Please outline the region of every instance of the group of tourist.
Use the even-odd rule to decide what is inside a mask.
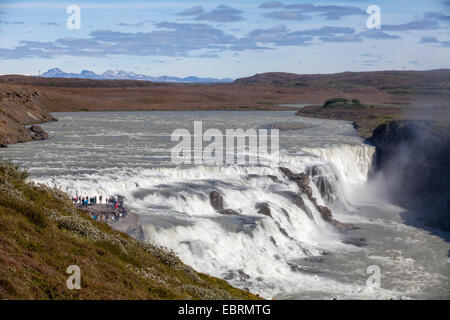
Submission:
[[[92,213],[91,216],[91,218],[95,221],[102,222],[106,222],[106,223],[110,222],[114,222],[118,221],[118,220],[126,217],[127,216],[127,212],[125,208],[110,214],[96,214]]]
[[[88,196],[82,197],[77,194],[76,196],[72,198],[72,202],[73,200],[74,204],[78,204],[82,206],[80,207],[86,207],[90,205],[101,204],[103,198],[101,194],[98,199],[97,196],[90,197]]]
[[[113,196],[106,198],[106,202],[107,206],[109,204],[113,206],[117,209],[121,208],[123,207],[124,199],[122,196],[118,196],[117,198]]]
[[[94,206],[94,208],[90,210],[92,219],[95,221],[110,222],[114,222],[118,220],[127,216],[127,210],[124,206],[124,196],[112,196],[105,198],[105,204],[108,208],[110,206],[113,208],[105,211],[104,209],[96,210]],[[99,197],[95,196],[81,196],[77,195],[71,199],[73,200],[74,204],[82,208],[88,208],[91,206],[101,205],[103,201],[103,196],[99,194]]]

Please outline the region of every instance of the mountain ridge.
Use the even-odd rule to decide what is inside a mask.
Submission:
[[[147,75],[132,73],[134,72],[128,72],[121,70],[108,70],[100,74],[98,74],[90,70],[83,70],[79,73],[67,73],[58,68],[52,68],[39,75],[40,77],[51,78],[72,78],[104,80],[138,80],[154,82],[175,83],[230,83],[234,81],[234,79],[228,78],[219,79],[213,78],[205,78],[193,76],[189,76],[183,78],[171,76],[159,76],[155,77]]]

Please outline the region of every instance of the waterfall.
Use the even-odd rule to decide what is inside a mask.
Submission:
[[[39,181],[58,187],[71,194],[121,194],[126,197],[128,207],[141,216],[147,241],[172,249],[179,255],[182,260],[199,271],[223,278],[240,287],[248,288],[265,296],[283,291],[288,287],[318,281],[295,263],[298,259],[320,255],[329,250],[342,248],[341,235],[327,222],[322,219],[320,214],[306,195],[300,193],[296,184],[281,173],[278,167],[264,166],[200,166],[186,167],[165,167],[139,170],[127,169],[99,174],[89,174],[82,178],[67,176],[59,177],[57,181]],[[338,145],[330,147],[304,149],[297,155],[284,154],[281,158],[281,164],[296,173],[305,172],[311,176],[311,186],[314,196],[321,205],[334,202],[349,201],[350,190],[356,185],[364,184],[367,180],[374,151],[372,147],[364,145]],[[224,207],[236,211],[237,215],[221,215],[211,206],[209,196],[213,190],[223,195]],[[259,210],[262,205],[265,209],[265,215]],[[303,202],[304,206],[299,206],[298,201]]]

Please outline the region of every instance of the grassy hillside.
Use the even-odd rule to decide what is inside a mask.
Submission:
[[[182,263],[175,254],[164,249],[137,241],[124,234],[113,230],[107,224],[94,222],[87,215],[75,209],[70,200],[65,194],[53,189],[27,182],[27,173],[10,162],[0,160],[0,299],[253,299],[258,297],[233,287],[224,281],[197,272]],[[66,286],[66,281],[69,275],[65,273],[69,265],[78,265],[81,270],[81,290],[69,290]]]
[[[296,87],[317,88],[353,89],[362,88],[375,88],[397,94],[431,94],[448,96],[450,69],[437,69],[439,70],[417,71],[386,71],[364,72],[347,72],[331,74],[304,74],[282,73],[264,73],[249,77],[235,80],[235,84],[250,85],[272,85],[280,87]]]

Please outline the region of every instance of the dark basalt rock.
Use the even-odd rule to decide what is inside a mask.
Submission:
[[[367,240],[364,238],[351,237],[351,238],[346,239],[342,241],[345,244],[353,245],[359,247],[367,246]]]
[[[281,183],[281,182],[278,178],[277,176],[271,175],[266,176],[269,177],[272,181],[277,183]]]
[[[321,174],[321,171],[319,166],[313,166],[308,168],[307,168],[306,172],[309,176],[313,177],[322,175]]]
[[[306,173],[310,176],[312,181],[316,186],[323,199],[328,202],[336,197],[336,192],[334,187],[332,183],[324,170],[319,166],[314,166],[307,168]],[[337,176],[332,177],[336,180],[338,180]]]
[[[294,192],[288,191],[282,191],[284,192],[280,192],[280,194],[286,197],[294,204],[305,212],[310,219],[313,219],[312,213],[310,211],[306,206],[302,197],[298,194]]]
[[[263,178],[267,177],[271,179],[272,181],[277,183],[281,183],[277,176],[273,175],[262,175],[254,174],[251,174],[247,175],[247,178],[250,179]]]
[[[281,208],[281,211],[285,216],[290,223],[291,221],[291,219],[289,213],[283,208]]]
[[[244,270],[238,269],[240,270],[233,270],[226,272],[228,273],[223,274],[223,279],[228,280],[237,279],[235,280],[244,281],[250,279],[250,276],[243,271]]]
[[[277,247],[277,244],[274,238],[272,237],[274,236],[270,236],[270,238],[269,238],[272,243]]]
[[[315,203],[315,205],[324,220],[329,222],[331,224],[338,229],[342,231],[354,229],[356,229],[353,224],[343,223],[333,218],[333,217],[332,213],[330,209],[324,206],[320,206]]]
[[[279,222],[275,221],[276,224],[281,234],[282,234],[286,237],[291,240],[294,240],[287,232],[280,224]]]
[[[220,211],[224,209],[224,204],[223,197],[220,193],[216,191],[212,191],[210,194],[210,203],[213,208],[217,211]]]
[[[288,264],[290,267],[291,271],[296,272],[309,273],[313,274],[317,274],[321,273],[320,271],[306,266],[301,266],[296,264],[292,262],[288,262]]]
[[[236,211],[231,209],[224,209],[224,202],[223,197],[220,193],[216,191],[212,191],[210,194],[210,203],[213,208],[219,213],[225,215],[236,215],[240,214]]]
[[[289,180],[294,181],[299,181],[303,184],[309,184],[309,177],[307,174],[303,173],[291,173],[293,172],[289,169],[284,167],[279,167],[279,169]]]
[[[317,205],[317,208],[321,215],[323,219],[329,222],[331,222],[333,216],[332,213],[330,209],[326,207]]]
[[[360,229],[352,224],[348,223],[343,223],[333,218],[328,221],[336,228],[340,230],[340,231],[344,231],[351,230]]]
[[[309,176],[305,173],[293,173],[287,168],[283,167],[279,167],[279,170],[291,181],[295,181],[302,192],[308,195],[308,197],[312,197],[312,190],[309,185],[310,181],[310,180]]]
[[[270,208],[268,203],[266,202],[256,203],[255,208],[256,208],[258,213],[267,216],[272,217]]]
[[[305,185],[304,181],[300,181],[300,180],[296,182],[300,191],[308,196],[308,198],[312,198],[313,193],[311,187],[309,185],[309,180],[307,185],[306,183]]]
[[[323,198],[327,200],[331,199],[335,191],[333,186],[330,181],[326,178],[322,176],[319,176],[314,179],[315,181],[315,185],[317,186],[318,190]]]
[[[304,260],[309,262],[316,263],[322,263],[326,260],[324,258],[318,257],[311,257],[309,258],[304,258]]]
[[[32,125],[29,129],[33,140],[46,140],[49,138],[48,133],[43,130],[40,126]]]
[[[310,179],[308,175],[304,173],[297,174],[292,172],[288,169],[283,167],[279,167],[280,171],[290,180],[296,182],[300,191],[307,195],[309,199],[320,213],[323,219],[331,224],[339,230],[343,231],[356,228],[352,224],[348,224],[340,222],[334,219],[331,210],[328,208],[323,206],[319,206],[316,199],[312,195],[312,189],[309,187]],[[303,210],[307,214],[310,219],[313,219],[313,216],[309,209],[305,205],[303,199],[297,194],[290,192],[285,192],[282,194],[288,195],[291,201]]]
[[[217,212],[224,215],[236,215],[240,214],[236,211],[231,209],[226,209],[222,210],[218,210]]]

